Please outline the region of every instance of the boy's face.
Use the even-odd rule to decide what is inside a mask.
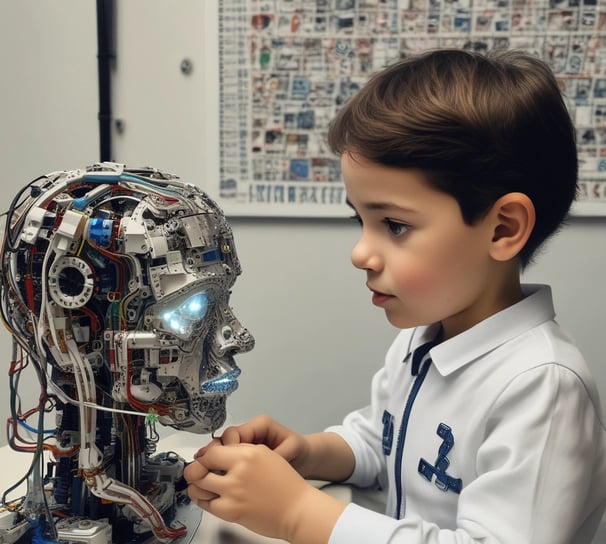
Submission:
[[[352,250],[352,261],[355,266],[367,272],[367,285],[371,291],[373,304],[383,308],[390,323],[399,328],[405,328],[442,322],[445,338],[451,337],[467,329],[499,310],[499,295],[495,290],[496,262],[490,257],[488,249],[495,233],[493,223],[487,218],[472,226],[464,223],[457,201],[451,196],[433,188],[420,170],[384,167],[357,156],[344,155],[341,162],[348,200],[360,220],[362,227],[360,239]]]

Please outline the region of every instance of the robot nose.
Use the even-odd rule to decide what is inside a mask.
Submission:
[[[255,343],[254,338],[250,332],[245,328],[241,327],[235,328],[229,325],[224,325],[221,330],[219,337],[219,354],[222,355],[229,352],[233,354],[249,351],[253,349]]]

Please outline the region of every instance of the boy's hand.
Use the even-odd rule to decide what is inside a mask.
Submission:
[[[218,445],[252,444],[265,445],[291,463],[294,468],[300,472],[303,468],[310,452],[309,444],[304,436],[293,431],[275,421],[267,416],[259,416],[241,425],[226,428],[221,437],[215,439],[196,453],[195,458],[201,456],[210,449]]]
[[[258,533],[274,538],[281,538],[290,542],[296,541],[305,542],[307,537],[302,534],[312,529],[321,532],[326,541],[344,505],[309,485],[279,453],[262,444],[246,444],[241,443],[225,446],[211,445],[192,463],[185,468],[184,475],[189,484],[188,494],[200,507],[225,520],[241,524]],[[324,522],[317,520],[318,515],[324,517]],[[278,439],[278,446],[285,441]],[[277,443],[268,438],[270,444]]]

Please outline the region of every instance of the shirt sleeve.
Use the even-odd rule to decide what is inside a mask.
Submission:
[[[594,405],[581,379],[570,370],[556,364],[547,364],[522,373],[506,386],[490,410],[484,437],[475,459],[477,477],[465,486],[459,498],[456,529],[446,530],[415,516],[398,520],[351,505],[346,508],[334,528],[329,544],[460,544],[527,544],[536,543],[565,544],[588,544],[605,507],[606,473],[606,433],[600,420],[599,407]]]
[[[346,483],[362,487],[372,487],[381,489],[386,485],[385,458],[382,448],[383,434],[383,415],[390,393],[390,383],[394,381],[397,367],[402,365],[402,360],[409,342],[410,333],[402,330],[398,335],[386,354],[384,366],[374,375],[371,385],[371,404],[365,408],[352,412],[345,417],[342,425],[331,426],[325,431],[338,433],[349,445],[354,455],[355,461],[354,471]]]
[[[351,413],[346,416],[342,425],[338,425],[327,428],[325,432],[333,432],[340,435],[348,444],[353,452],[355,461],[354,470],[345,483],[351,484],[362,487],[382,487],[385,482],[384,473],[385,459],[381,452],[381,421],[377,420],[378,404],[374,404]],[[374,380],[381,380],[381,375],[376,375]]]

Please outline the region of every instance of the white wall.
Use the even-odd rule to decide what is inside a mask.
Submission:
[[[235,286],[232,301],[236,313],[257,339],[256,349],[238,359],[243,371],[240,388],[230,399],[229,410],[235,422],[266,411],[301,431],[314,431],[341,419],[345,412],[367,402],[369,381],[395,331],[386,322],[381,311],[371,306],[362,273],[350,266],[349,253],[358,229],[347,220],[231,219],[244,272]],[[0,7],[0,59],[3,72],[0,89],[0,126],[3,174],[0,209],[5,210],[13,193],[28,180],[47,171],[88,165],[98,159],[95,2],[91,0],[2,0]],[[197,0],[130,0],[119,3],[118,57],[115,81],[114,114],[124,120],[124,134],[114,134],[114,159],[133,165],[147,164],[172,171],[204,188],[207,180],[207,142],[205,109],[210,79],[204,45],[208,38],[204,19],[210,2]],[[606,404],[606,371],[601,342],[606,324],[606,219],[576,219],[551,243],[537,265],[526,273],[527,280],[552,283],[562,325],[577,339],[597,377],[602,396]],[[36,403],[37,392],[31,383],[23,389],[24,408]],[[1,331],[0,346],[8,370],[10,347],[8,335]],[[182,58],[192,59],[193,72],[185,77],[178,68]],[[7,418],[6,395],[1,394],[0,424]]]
[[[61,0],[57,3],[35,0],[0,0],[0,150],[1,156],[0,213],[5,212],[16,192],[29,181],[46,172],[90,164],[98,159],[97,82],[95,1]],[[5,423],[9,413],[7,377],[11,355],[10,335],[0,325],[0,357],[4,364],[0,365],[0,445],[6,444]],[[33,373],[26,372],[22,381],[21,396],[24,411],[37,404],[39,392]]]

